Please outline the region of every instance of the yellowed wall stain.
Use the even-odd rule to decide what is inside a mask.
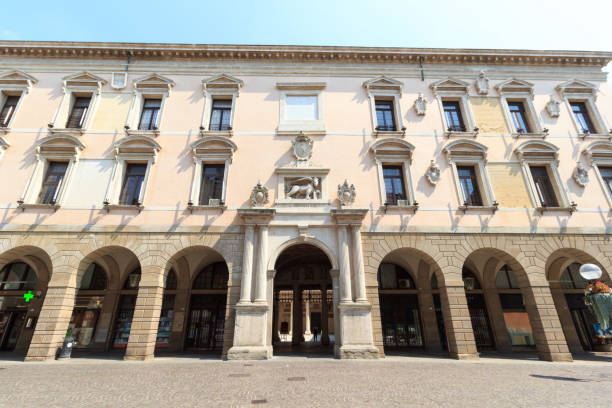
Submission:
[[[509,133],[504,117],[500,101],[498,98],[481,97],[470,97],[470,101],[475,121],[475,125],[479,128],[481,133]]]
[[[92,130],[107,130],[122,129],[125,124],[133,95],[127,94],[102,94],[97,110],[94,113],[93,121],[91,127]]]
[[[532,207],[527,188],[525,184],[521,169],[520,163],[489,163],[487,167],[490,179],[497,202],[503,207],[517,208]]]

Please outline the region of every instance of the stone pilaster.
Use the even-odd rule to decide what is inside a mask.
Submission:
[[[350,227],[351,231],[352,243],[355,286],[355,301],[359,303],[367,303],[365,281],[365,270],[364,266],[361,234],[360,225],[353,225]]]
[[[268,233],[269,227],[264,224],[258,226],[258,244],[257,257],[256,282],[255,303],[263,304],[267,304],[266,290],[267,288],[267,268],[266,261],[267,263]]]
[[[251,302],[252,298],[251,290],[252,280],[253,258],[254,236],[254,225],[246,225],[245,228],[244,247],[242,269],[240,298],[239,303],[243,304]]]
[[[423,330],[423,341],[426,350],[430,352],[438,352],[442,351],[442,347],[439,335],[436,317],[434,308],[433,297],[430,290],[420,289],[418,295],[418,300]]]
[[[440,289],[441,294],[442,306],[447,334],[448,350],[451,357],[458,359],[478,359],[478,355],[470,316],[468,308],[466,294],[463,286],[446,286]]]
[[[340,303],[352,303],[352,297],[350,273],[350,262],[348,241],[347,228],[344,224],[337,227],[337,236],[339,252],[339,260],[340,282],[339,280],[340,288]]]
[[[125,360],[150,360],[154,358],[155,346],[160,317],[164,291],[163,286],[140,286],[138,290],[138,294],[130,331],[130,334],[126,351],[124,357]]]

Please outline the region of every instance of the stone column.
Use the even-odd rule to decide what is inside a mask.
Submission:
[[[321,285],[321,299],[322,303],[321,308],[321,345],[329,345],[330,340],[329,338],[328,315],[327,292],[327,285]]]
[[[447,335],[448,350],[451,357],[458,359],[478,359],[478,355],[465,292],[463,285],[450,285],[441,288],[440,291],[442,307]]]
[[[239,304],[246,304],[251,303],[252,298],[251,289],[252,280],[253,258],[254,234],[254,225],[245,225],[245,231],[242,272],[240,297]]]
[[[267,303],[266,293],[267,277],[267,264],[268,230],[268,225],[258,225],[258,248],[257,263],[256,288],[255,303],[263,304]]]
[[[124,357],[125,360],[150,360],[154,358],[154,353],[156,340],[160,317],[164,291],[162,279],[157,279],[156,275],[164,276],[162,268],[155,266],[143,267],[143,275],[138,289],[138,293],[127,347]],[[155,280],[159,280],[159,285],[153,285]]]
[[[535,339],[536,346],[540,360],[551,361],[573,361],[572,357],[567,344],[549,287],[543,285],[533,286],[522,288],[523,298],[525,306],[529,315]],[[542,271],[541,276],[545,276]]]
[[[351,303],[352,301],[350,270],[350,262],[347,229],[346,225],[339,225],[337,230],[338,230],[339,263],[340,275],[340,303]]]
[[[309,335],[311,334],[310,325],[310,303],[309,299],[306,299],[305,304],[305,328],[304,333],[305,335]]]
[[[442,346],[439,335],[436,316],[434,308],[433,297],[430,290],[420,289],[418,293],[418,301],[422,323],[423,331],[423,340],[425,348],[428,352],[438,352],[442,351]]]
[[[365,280],[365,273],[364,269],[362,245],[360,225],[352,225],[351,228],[352,241],[353,259],[355,283],[355,301],[361,303],[367,303]]]

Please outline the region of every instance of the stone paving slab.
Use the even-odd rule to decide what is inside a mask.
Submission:
[[[530,360],[484,358],[479,361],[459,361],[437,358],[393,357],[375,361],[350,361],[325,358],[279,357],[269,361],[233,362],[186,357],[182,358],[164,358],[143,362],[90,358],[83,358],[66,361],[24,363],[15,361],[0,361],[0,407],[250,407],[456,407],[472,406],[483,407],[564,407],[575,406],[610,407],[608,393],[612,386],[612,364],[609,357],[571,363],[552,363]],[[592,397],[597,395],[603,397],[600,401]]]

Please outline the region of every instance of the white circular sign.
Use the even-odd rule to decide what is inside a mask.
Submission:
[[[592,264],[584,264],[579,268],[579,272],[582,277],[587,280],[591,280],[598,279],[602,276],[602,272],[600,268],[596,265]]]

